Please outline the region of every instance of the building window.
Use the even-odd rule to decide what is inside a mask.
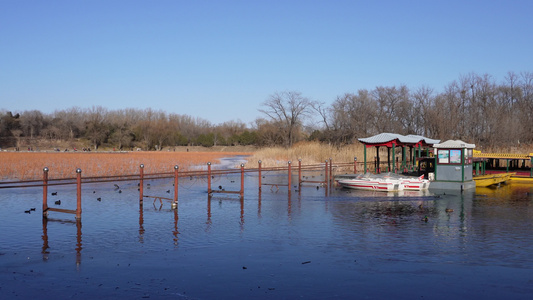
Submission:
[[[449,150],[438,150],[438,163],[441,164],[448,164],[449,162]]]
[[[462,160],[461,154],[461,150],[450,150],[450,164],[459,164],[462,162],[461,158]]]

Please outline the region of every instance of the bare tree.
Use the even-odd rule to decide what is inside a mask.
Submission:
[[[416,90],[412,95],[413,109],[416,113],[414,115],[414,122],[415,132],[424,136],[433,136],[435,129],[432,123],[433,114],[432,113],[432,109],[434,106],[434,102],[433,89],[423,86]]]
[[[40,111],[34,110],[26,111],[21,114],[20,120],[23,133],[26,138],[32,139],[40,134],[40,130],[44,127],[45,120],[43,115]]]
[[[119,111],[109,112],[109,120],[111,131],[110,138],[110,142],[117,146],[119,150],[125,147],[130,147],[133,139],[132,125],[134,113],[130,110],[117,110]]]
[[[52,114],[52,118],[50,126],[55,129],[52,130],[56,136],[56,138],[59,138],[67,140],[76,138],[80,136],[84,130],[84,125],[83,123],[86,118],[86,113],[82,111],[79,107],[75,107],[65,110],[60,110],[56,111]]]
[[[273,121],[281,125],[281,129],[284,133],[286,147],[291,147],[296,140],[297,130],[301,128],[303,118],[311,115],[313,102],[307,98],[302,96],[300,92],[290,91],[286,91],[284,92],[278,92],[270,96],[271,97],[262,104],[265,109],[259,109],[259,111],[265,114]]]
[[[333,130],[331,137],[335,139],[335,143],[351,143],[356,137],[365,137],[377,133],[376,128],[376,120],[378,105],[370,95],[369,91],[364,89],[355,94],[348,93],[341,96],[337,97],[332,106],[332,117],[331,126]]]
[[[533,132],[530,128],[533,123],[533,72],[522,72],[520,75],[519,85],[521,92],[522,97],[519,99],[520,117],[521,124],[529,124],[527,125],[523,125],[523,133],[522,137],[524,141],[529,143],[533,143]]]
[[[94,149],[97,150],[98,148],[105,140],[109,131],[107,125],[106,119],[107,115],[107,109],[100,106],[94,106],[88,110],[87,115],[88,118],[86,122],[86,131],[85,133],[87,137],[94,145]]]
[[[283,125],[273,121],[269,121],[265,119],[261,118],[257,118],[255,121],[255,125],[258,138],[258,145],[263,146],[273,146],[283,144],[286,138],[284,134],[278,129]]]
[[[401,86],[398,88],[394,86],[392,87],[378,87],[370,93],[374,99],[378,104],[377,119],[381,120],[376,124],[379,132],[391,132],[402,133],[404,134],[413,132],[412,125],[412,117],[411,115],[413,111],[411,103],[409,101],[409,92],[406,86]]]

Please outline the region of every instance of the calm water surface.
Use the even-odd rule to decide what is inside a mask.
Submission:
[[[42,220],[42,188],[0,190],[0,299],[46,298],[161,299],[461,299],[469,298],[498,299],[533,299],[533,186],[512,184],[495,189],[480,189],[464,192],[438,191],[429,193],[409,192],[390,194],[338,189],[327,190],[311,184],[299,191],[280,186],[278,191],[265,185],[261,193],[257,189],[258,176],[246,175],[244,200],[235,195],[221,194],[208,198],[206,180],[195,178],[179,179],[179,210],[172,210],[169,203],[146,198],[143,207],[139,207],[137,182],[122,182],[119,191],[110,183],[83,185],[83,211],[81,223],[74,222],[74,215],[51,212],[47,223]],[[50,187],[58,196],[48,196],[50,207],[61,198],[61,208],[76,208],[76,186]],[[149,181],[144,194],[173,198],[172,179]],[[239,190],[240,177],[224,176],[213,179],[213,189]],[[271,173],[264,176],[263,183],[283,182],[287,178]],[[37,208],[28,214],[29,208]]]

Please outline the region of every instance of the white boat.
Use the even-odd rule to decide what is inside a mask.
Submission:
[[[390,192],[403,190],[403,186],[400,179],[394,178],[390,176],[385,176],[371,175],[367,173],[367,174],[350,177],[348,176],[343,176],[337,177],[337,183],[343,187],[354,189],[369,190]]]
[[[399,177],[404,190],[416,190],[414,191],[424,190],[428,189],[430,184],[430,180],[424,179],[424,175],[423,175],[419,177],[415,177],[399,176]]]
[[[429,188],[430,181],[426,179],[425,180],[423,175],[419,177],[414,177],[402,176],[390,173],[378,175],[373,175],[368,173],[359,175],[353,174],[336,176],[336,180],[342,187],[355,189],[393,192],[397,191],[410,190],[416,191],[425,190]]]

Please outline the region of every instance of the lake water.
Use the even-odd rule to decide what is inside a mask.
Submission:
[[[48,222],[42,220],[42,188],[0,189],[0,299],[44,298],[113,299],[296,299],[531,299],[533,295],[533,185],[509,184],[496,189],[480,189],[462,192],[443,191],[392,194],[319,187],[312,183],[299,190],[266,186],[259,192],[257,175],[246,174],[244,199],[237,195],[221,194],[208,198],[206,179],[180,177],[178,210],[172,210],[168,200],[162,204],[146,197],[143,206],[139,207],[137,182],[119,182],[121,193],[110,183],[82,185],[83,210],[81,222],[76,222],[73,215],[51,211]],[[62,199],[61,208],[76,208],[76,186],[49,187],[49,192],[57,192],[57,196],[49,196],[49,206],[55,207],[54,200]],[[172,179],[146,181],[145,194],[172,198]],[[213,189],[239,190],[240,174],[213,178]],[[272,173],[264,173],[263,183],[283,183],[287,177]],[[31,207],[37,210],[26,213]]]

